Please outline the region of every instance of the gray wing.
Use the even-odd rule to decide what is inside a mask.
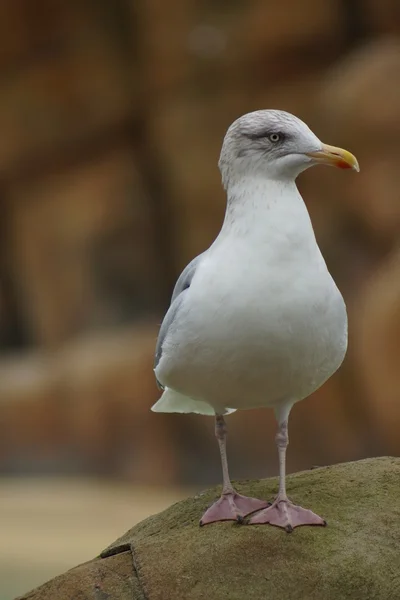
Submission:
[[[184,291],[189,288],[194,275],[201,261],[205,257],[206,252],[204,252],[198,256],[191,261],[185,268],[179,277],[174,288],[171,301],[171,305],[180,294]]]
[[[190,286],[196,270],[205,254],[204,252],[191,261],[182,272],[178,279],[174,288],[170,306],[165,316],[161,325],[156,345],[154,364],[154,368],[156,368],[162,356],[162,347],[169,329],[176,317],[185,295]],[[160,389],[164,389],[161,383],[157,379],[157,384]]]

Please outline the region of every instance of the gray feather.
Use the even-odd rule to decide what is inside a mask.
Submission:
[[[192,279],[201,260],[204,258],[205,252],[204,252],[198,256],[191,261],[185,268],[179,277],[174,288],[172,296],[171,305],[177,297],[184,291],[190,287]]]
[[[179,277],[174,288],[170,306],[165,316],[161,325],[156,345],[154,364],[154,368],[156,368],[162,356],[162,348],[170,327],[176,318],[183,300],[186,292],[189,288],[198,266],[205,253],[202,253],[190,262],[183,271]],[[157,384],[160,389],[164,389],[161,383],[157,379]]]

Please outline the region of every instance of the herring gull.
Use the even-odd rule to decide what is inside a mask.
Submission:
[[[329,272],[316,241],[309,214],[294,181],[301,172],[317,163],[359,171],[357,159],[346,150],[323,144],[304,122],[287,112],[275,110],[261,110],[241,116],[229,128],[224,139],[219,164],[227,199],[225,218],[220,233],[210,247],[187,266],[176,283],[169,309],[162,323],[156,347],[155,368],[156,379],[163,392],[161,398],[151,409],[156,412],[194,413],[215,416],[215,430],[220,449],[223,477],[222,496],[203,515],[200,525],[225,520],[241,520],[254,512],[249,524],[269,523],[291,531],[299,525],[324,525],[325,521],[313,512],[292,503],[287,496],[285,485],[285,466],[288,441],[288,418],[293,405],[320,387],[341,365],[347,349],[347,318],[344,300]],[[234,411],[260,407],[273,407],[278,425],[276,440],[279,458],[279,491],[272,504],[238,494],[232,486],[228,471],[225,415]]]

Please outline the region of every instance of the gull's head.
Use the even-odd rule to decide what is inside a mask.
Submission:
[[[358,163],[355,157],[349,152],[340,148],[323,144],[304,122],[295,116],[283,111],[273,110],[260,110],[245,115],[236,120],[229,128],[224,139],[219,162],[219,166],[225,188],[229,187],[230,183],[247,175],[279,180],[293,180],[303,171],[309,167],[318,164],[322,164],[359,171]]]

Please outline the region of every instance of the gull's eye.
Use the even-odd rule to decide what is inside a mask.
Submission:
[[[269,140],[273,143],[276,143],[280,141],[281,139],[281,135],[277,133],[272,133],[268,136]]]

